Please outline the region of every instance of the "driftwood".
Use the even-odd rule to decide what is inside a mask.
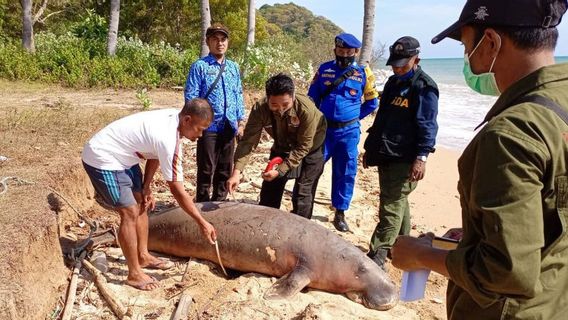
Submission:
[[[175,310],[170,319],[171,320],[183,320],[188,319],[188,317],[190,306],[192,302],[192,298],[190,294],[189,294],[187,290],[185,290],[180,297],[176,310]]]
[[[82,262],[84,267],[90,272],[99,291],[105,300],[109,305],[114,314],[120,319],[131,319],[132,314],[131,314],[130,310],[122,305],[119,300],[114,297],[111,292],[107,287],[107,283],[106,279],[101,272],[97,269],[87,260],[83,259]]]
[[[75,302],[78,279],[82,265],[82,261],[87,253],[84,250],[80,256],[77,260],[74,267],[72,276],[69,287],[68,293],[61,320],[70,320],[73,308]]]

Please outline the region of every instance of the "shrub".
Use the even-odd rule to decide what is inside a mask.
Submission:
[[[112,58],[106,54],[106,40],[95,39],[101,36],[99,29],[82,26],[72,33],[57,35],[50,33],[38,33],[35,38],[36,46],[36,54],[30,54],[21,49],[20,43],[13,40],[0,41],[0,77],[12,80],[42,81],[48,83],[58,83],[71,87],[127,87],[131,88],[165,86],[183,86],[190,66],[198,57],[198,47],[182,50],[179,45],[173,46],[166,43],[148,44],[137,38],[119,37],[116,55]],[[313,75],[311,62],[301,58],[291,45],[281,41],[264,42],[245,51],[230,50],[230,58],[238,62],[244,75],[243,80],[244,85],[255,88],[263,88],[265,82],[270,76],[279,72],[285,72],[291,75],[299,86],[306,86]]]

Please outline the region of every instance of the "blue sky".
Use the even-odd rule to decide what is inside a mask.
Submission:
[[[447,39],[436,45],[430,45],[430,39],[457,20],[465,1],[455,0],[436,0],[432,1],[416,0],[392,0],[384,1],[376,0],[375,28],[374,41],[390,45],[398,38],[405,35],[412,35],[420,41],[422,49],[422,57],[429,58],[463,57],[463,47],[456,41]],[[263,4],[286,3],[293,2],[310,10],[315,14],[326,17],[347,32],[354,34],[361,39],[362,34],[363,16],[364,9],[363,0],[317,0],[269,1],[256,0],[256,6],[260,8]],[[568,56],[568,14],[558,27],[560,34],[556,55],[561,56]],[[330,50],[332,45],[330,38]]]

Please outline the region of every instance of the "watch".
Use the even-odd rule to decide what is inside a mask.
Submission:
[[[423,155],[421,156],[417,156],[416,159],[422,161],[422,162],[426,162],[427,158],[428,157]]]

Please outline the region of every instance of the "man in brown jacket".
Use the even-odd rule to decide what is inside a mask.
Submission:
[[[484,125],[464,151],[458,163],[459,173],[458,188],[462,207],[463,237],[456,249],[450,251],[432,248],[433,233],[417,239],[406,236],[399,237],[391,251],[394,266],[405,270],[431,269],[448,277],[447,307],[448,319],[566,319],[568,310],[568,64],[555,64],[554,51],[558,37],[557,26],[567,9],[567,0],[468,0],[458,21],[431,41],[436,43],[447,37],[461,41],[464,45],[465,57],[464,75],[469,87],[480,93],[500,96],[485,118]]]
[[[248,161],[250,154],[259,142],[263,128],[275,140],[271,149],[270,158],[280,157],[285,161],[274,169],[262,173],[263,181],[259,204],[279,209],[285,185],[288,179],[296,179],[292,199],[294,213],[309,219],[312,215],[314,198],[318,180],[323,170],[323,142],[325,138],[326,122],[322,114],[315,106],[311,99],[305,95],[295,93],[293,81],[288,75],[279,74],[270,78],[266,83],[266,99],[255,104],[250,113],[243,137],[239,143],[235,152],[235,167],[231,176],[227,182],[227,187],[232,194],[240,180],[240,174]]]

